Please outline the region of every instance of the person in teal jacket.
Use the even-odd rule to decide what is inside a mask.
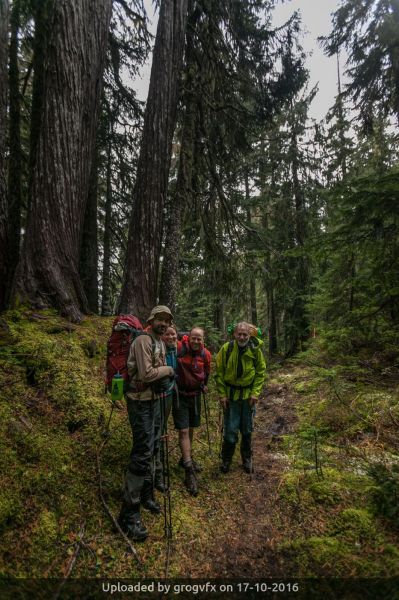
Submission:
[[[166,348],[166,364],[172,368],[176,373],[177,363],[177,329],[174,324],[170,324],[162,337]],[[173,398],[176,394],[175,389],[175,379],[171,377],[169,387],[161,400],[161,422],[159,434],[161,436],[167,433],[167,425],[172,405]],[[164,445],[159,443],[159,449],[155,459],[154,482],[154,486],[158,491],[163,492],[167,491],[164,479],[164,470],[163,466],[164,458]]]
[[[232,459],[238,439],[238,432],[241,432],[241,454],[243,467],[246,473],[252,473],[252,441],[253,421],[255,413],[255,406],[265,381],[266,365],[261,349],[263,343],[260,339],[250,336],[250,325],[245,322],[241,322],[236,325],[233,335],[234,339],[224,344],[219,351],[216,358],[216,378],[219,400],[224,412],[224,430],[221,471],[226,474],[230,469]]]

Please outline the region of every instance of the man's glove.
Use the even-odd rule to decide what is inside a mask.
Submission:
[[[258,398],[253,396],[252,395],[249,399],[249,404],[251,407],[256,406],[254,405],[258,402]]]

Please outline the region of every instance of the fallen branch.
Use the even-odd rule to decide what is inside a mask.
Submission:
[[[77,560],[78,556],[83,545],[83,539],[85,524],[83,524],[80,529],[77,542],[75,544],[75,550],[69,561],[67,569],[64,578],[60,584],[52,600],[57,600],[62,590],[70,576],[73,570]]]
[[[100,454],[105,445],[107,439],[102,444],[100,448],[96,453],[97,471],[98,480],[99,484],[99,493],[101,501],[106,512],[117,530],[129,547],[132,553],[135,557],[138,564],[142,567],[142,562],[136,550],[127,536],[123,531],[115,518],[112,513],[104,498],[103,492],[101,471],[100,462]]]

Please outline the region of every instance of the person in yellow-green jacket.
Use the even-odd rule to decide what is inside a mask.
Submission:
[[[224,432],[222,450],[222,463],[220,468],[223,473],[227,473],[230,469],[231,462],[238,439],[238,432],[241,432],[241,453],[243,469],[248,473],[252,473],[252,441],[253,421],[255,414],[255,406],[264,383],[266,371],[266,364],[261,349],[263,342],[259,339],[250,335],[250,325],[245,322],[239,322],[235,327],[233,334],[234,340],[224,344],[219,351],[216,358],[216,365],[217,369],[216,378],[219,400],[224,412]]]

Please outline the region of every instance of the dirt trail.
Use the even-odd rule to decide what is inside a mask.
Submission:
[[[282,435],[294,430],[296,421],[295,408],[295,397],[286,384],[268,386],[258,403],[254,436],[254,472],[252,476],[244,474],[237,461],[229,474],[223,476],[230,485],[230,493],[238,492],[240,497],[239,507],[228,519],[228,530],[219,535],[216,531],[210,547],[202,549],[205,559],[199,563],[194,559],[196,577],[272,577],[284,572],[275,549],[284,536],[284,516],[280,514],[278,503],[279,485],[287,463],[287,457],[281,452]],[[236,454],[240,452],[237,447]]]

